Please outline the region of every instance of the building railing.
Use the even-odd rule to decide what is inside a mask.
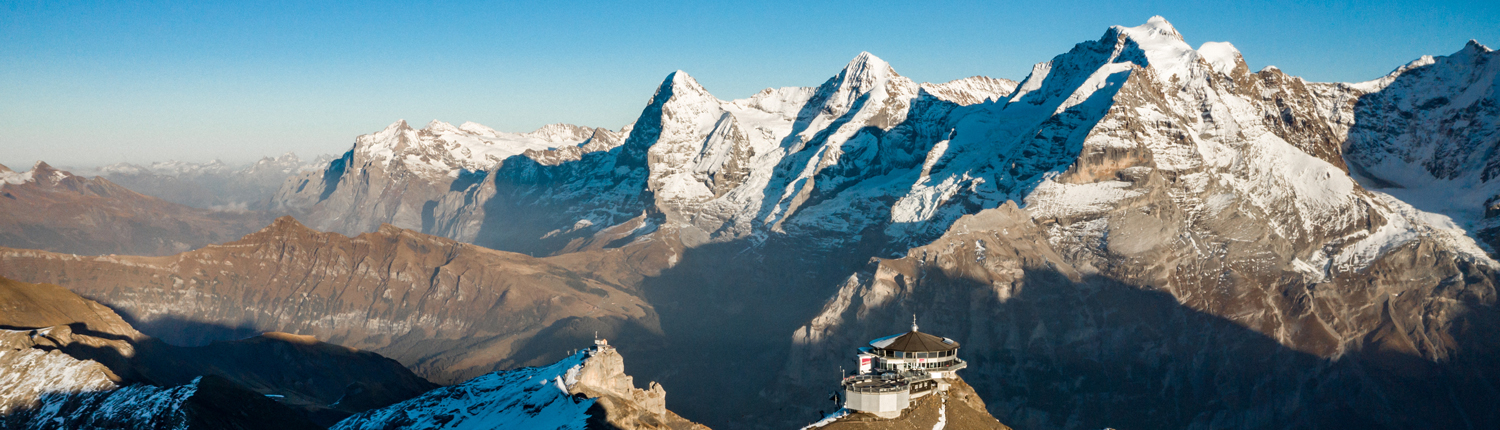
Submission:
[[[847,391],[863,393],[880,393],[909,391],[910,381],[895,374],[867,374],[847,377],[842,382],[843,388]]]
[[[920,363],[910,360],[894,359],[877,361],[873,366],[873,371],[877,372],[886,371],[895,371],[895,369],[888,368],[885,366],[893,366],[903,370],[938,372],[956,370],[966,368],[966,362],[960,359],[954,358],[943,360],[935,362],[931,361]],[[925,364],[942,364],[941,366],[931,367],[921,367]]]

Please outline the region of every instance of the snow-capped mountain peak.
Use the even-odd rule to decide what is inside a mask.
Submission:
[[[476,123],[466,121],[459,126],[459,129],[472,133],[487,137],[498,137],[499,132],[489,127]]]
[[[1133,43],[1145,54],[1149,67],[1157,70],[1164,78],[1169,76],[1186,77],[1191,68],[1201,57],[1198,52],[1191,48],[1173,26],[1160,16],[1154,16],[1145,24],[1135,27],[1116,26],[1111,28]],[[1116,46],[1116,55],[1125,55],[1119,51],[1127,46]]]
[[[1470,39],[1465,46],[1464,51],[1468,51],[1478,53],[1487,53],[1493,51],[1492,49],[1480,43],[1474,39]]]
[[[1134,27],[1130,27],[1116,26],[1130,34],[1132,37],[1143,38],[1153,38],[1159,36],[1182,41],[1183,37],[1170,22],[1160,15],[1150,17],[1145,24]]]
[[[677,70],[668,75],[663,83],[662,88],[671,89],[668,93],[673,99],[685,100],[689,99],[701,101],[717,100],[694,78],[689,74],[682,70]]]
[[[861,52],[843,68],[837,78],[845,86],[854,91],[863,92],[867,91],[880,81],[887,80],[895,76],[899,76],[888,62],[868,52]]]
[[[408,124],[406,120],[402,119],[399,119],[394,122],[383,129],[380,133],[397,133],[403,130],[410,130],[412,129]]]
[[[63,180],[74,175],[64,171],[58,170],[43,161],[37,161],[34,165],[31,170],[24,172],[17,172],[0,165],[0,187],[7,184],[18,185],[30,182],[40,182],[49,185],[54,185]]]
[[[465,131],[446,122],[434,119],[427,124],[427,126],[423,129],[431,133],[464,133]]]
[[[1209,65],[1216,73],[1229,75],[1235,68],[1244,63],[1243,57],[1238,49],[1228,42],[1206,42],[1199,47],[1197,52]]]

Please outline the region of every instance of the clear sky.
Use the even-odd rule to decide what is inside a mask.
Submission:
[[[1500,43],[1500,1],[1448,2],[1397,1],[1149,2],[1106,1],[944,2],[893,1],[623,2],[255,2],[123,1],[89,2],[0,0],[0,163],[23,170],[39,159],[62,167],[166,160],[243,162],[292,150],[305,156],[347,151],[356,135],[377,131],[398,118],[419,126],[432,119],[478,122],[503,131],[526,131],[554,121],[616,129],[634,119],[659,82],[673,70],[685,70],[721,99],[744,98],[765,87],[819,85],[862,50],[875,53],[913,80],[939,82],[975,75],[1020,79],[1036,64],[1101,35],[1109,25],[1139,25],[1155,14],[1168,18],[1194,47],[1206,41],[1231,41],[1255,70],[1269,64],[1313,81],[1360,81],[1375,78],[1424,54],[1451,54],[1472,38],[1494,48]]]

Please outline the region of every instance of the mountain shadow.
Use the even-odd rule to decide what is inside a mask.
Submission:
[[[854,368],[853,353],[871,339],[902,332],[915,314],[923,331],[953,338],[963,344],[958,355],[970,365],[958,373],[974,387],[999,421],[1018,429],[1145,428],[1475,429],[1500,427],[1500,364],[1495,361],[1497,316],[1493,303],[1474,302],[1466,314],[1453,320],[1457,349],[1450,359],[1437,361],[1379,346],[1381,342],[1359,341],[1342,356],[1327,358],[1299,351],[1231,320],[1181,305],[1173,295],[1094,276],[1078,276],[1038,265],[1027,268],[1017,280],[997,281],[975,271],[984,258],[982,250],[974,264],[943,265],[914,262],[915,258],[886,261],[857,275],[863,280],[878,276],[895,289],[866,285],[842,291],[820,318],[836,317],[837,324],[823,329],[816,340],[802,337],[770,395],[756,407],[779,412],[784,423],[806,422],[814,414],[810,409],[837,386],[838,367]],[[680,403],[675,406],[685,414],[700,412]],[[770,428],[740,423],[724,428]]]

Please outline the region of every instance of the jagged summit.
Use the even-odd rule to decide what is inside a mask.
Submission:
[[[847,84],[862,87],[872,85],[878,80],[899,76],[888,62],[868,52],[861,52],[842,69],[839,78]]]
[[[1465,44],[1465,49],[1471,49],[1480,52],[1491,52],[1492,49],[1482,44],[1475,39],[1471,39]]]
[[[1238,65],[1245,64],[1240,51],[1229,42],[1204,42],[1197,51],[1204,61],[1207,62],[1214,71],[1221,74],[1230,74]]]
[[[1150,17],[1145,24],[1134,27],[1114,26],[1117,28],[1136,37],[1144,37],[1148,38],[1158,36],[1173,38],[1180,41],[1183,40],[1182,35],[1177,31],[1173,25],[1160,15]]]
[[[1112,27],[1111,31],[1117,31],[1135,44],[1145,55],[1149,66],[1157,70],[1163,77],[1174,76],[1185,77],[1192,66],[1201,56],[1186,43],[1180,33],[1162,17],[1154,16],[1145,24],[1135,27]]]
[[[423,130],[431,132],[462,132],[464,131],[448,122],[441,121],[437,119],[432,119]]]
[[[667,76],[657,91],[658,95],[669,95],[674,98],[686,97],[709,98],[713,97],[709,92],[688,73],[682,70],[676,70]],[[665,94],[662,90],[668,90]]]
[[[409,125],[405,119],[399,119],[392,123],[382,130],[384,132],[388,132],[394,130],[412,129]]]
[[[827,95],[830,108],[834,111],[839,111],[843,107],[852,107],[858,98],[875,90],[887,82],[901,77],[887,62],[867,52],[861,52],[833,77],[820,88],[820,93]]]

